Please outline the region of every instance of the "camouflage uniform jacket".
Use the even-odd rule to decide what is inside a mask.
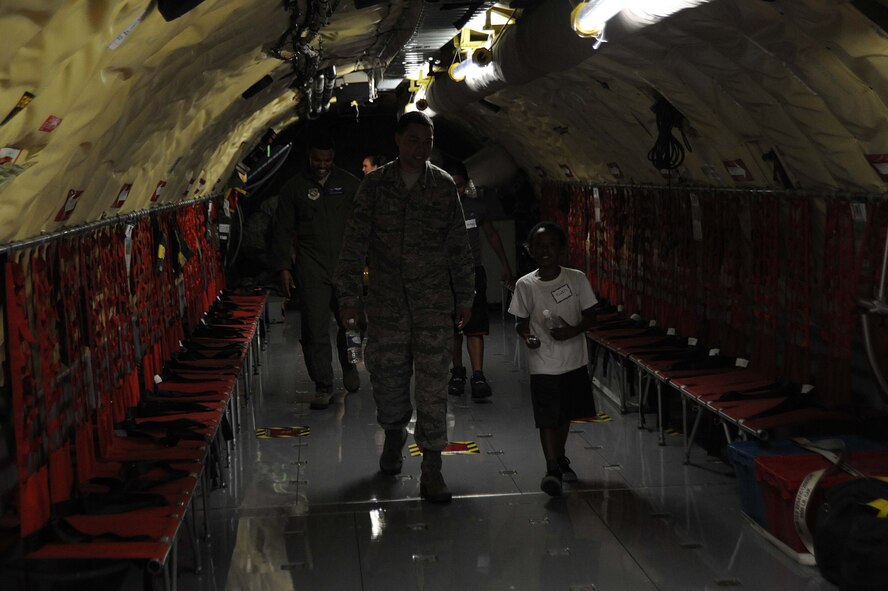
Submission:
[[[271,260],[274,271],[290,269],[292,244],[294,230],[298,241],[297,263],[305,275],[331,278],[336,265],[347,221],[351,214],[355,192],[359,183],[357,178],[340,168],[334,166],[323,186],[315,180],[307,170],[301,172],[282,187],[273,224],[271,246],[272,253]]]
[[[403,301],[405,296],[412,309],[453,312],[455,306],[471,307],[474,289],[474,264],[468,241],[463,213],[453,180],[445,171],[429,163],[409,192],[404,183],[396,160],[367,175],[359,187],[352,216],[347,227],[334,280],[340,307],[353,307],[361,293],[361,280],[365,257],[369,256],[370,266],[367,306],[368,313]]]

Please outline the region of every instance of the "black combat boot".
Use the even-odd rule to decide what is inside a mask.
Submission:
[[[385,440],[383,450],[379,462],[380,470],[383,474],[390,475],[396,475],[401,472],[403,463],[402,450],[407,438],[407,430],[402,428],[402,429],[385,430]]]
[[[450,503],[452,496],[444,480],[441,472],[442,464],[441,451],[424,450],[421,468],[420,493],[422,498],[433,503]]]

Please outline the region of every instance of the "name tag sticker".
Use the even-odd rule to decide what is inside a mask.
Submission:
[[[473,219],[466,219],[465,222],[465,227],[468,229],[473,229],[477,228],[477,220]]]
[[[565,284],[552,292],[552,295],[556,302],[556,303],[560,303],[564,301],[573,295],[569,285]]]

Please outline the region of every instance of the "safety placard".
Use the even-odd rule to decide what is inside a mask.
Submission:
[[[68,220],[73,212],[81,195],[84,190],[69,190],[65,202],[55,218],[55,222],[59,222]]]
[[[191,178],[185,190],[182,194],[183,197],[188,195],[191,191],[196,181],[196,179],[195,178]]]
[[[753,177],[750,171],[741,158],[735,160],[723,160],[723,163],[726,169],[733,180],[743,182],[753,181]]]
[[[39,131],[49,133],[56,129],[62,121],[62,119],[53,115],[49,115],[45,120],[39,128]]]
[[[150,198],[150,202],[156,202],[162,193],[164,188],[166,185],[166,181],[162,180],[158,182],[158,183],[155,189]]]
[[[22,151],[21,149],[12,147],[5,147],[0,149],[0,164],[5,164],[9,163],[14,164],[18,159]]]
[[[888,154],[867,154],[866,157],[870,164],[883,181],[888,181]]]
[[[116,208],[120,208],[124,204],[130,193],[132,187],[132,183],[125,183],[121,188],[112,206],[112,207]]]
[[[610,416],[603,412],[598,412],[595,416],[575,419],[570,422],[573,423],[578,424],[591,423],[598,423],[609,422],[613,420]]]
[[[310,428],[306,426],[290,426],[286,427],[260,427],[256,429],[256,434],[257,438],[265,439],[266,438],[287,438],[304,437],[310,435]]]
[[[456,442],[450,442],[442,451],[442,455],[461,455],[480,454],[477,444],[473,441],[460,441]],[[411,456],[421,456],[423,452],[421,447],[416,444],[409,444],[408,449]]]

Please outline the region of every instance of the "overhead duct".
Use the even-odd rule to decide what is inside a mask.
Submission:
[[[426,95],[430,108],[437,114],[454,112],[507,86],[523,84],[549,73],[565,70],[577,65],[595,53],[596,41],[579,37],[571,27],[571,3],[560,0],[548,0],[530,9],[516,24],[503,30],[493,47],[493,63],[484,69],[482,74],[468,78],[462,82],[456,82],[445,76],[439,76],[429,85]],[[679,11],[706,3],[711,0],[673,0],[658,9],[656,1],[652,0],[649,8],[625,9],[607,23],[607,40],[612,43],[617,43],[642,28],[658,22]]]

